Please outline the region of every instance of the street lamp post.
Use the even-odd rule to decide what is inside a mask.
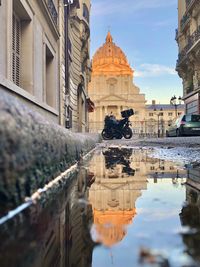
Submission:
[[[160,110],[158,114],[155,114],[158,116],[157,125],[158,129],[157,134],[159,138],[160,136],[160,130],[159,123],[160,125],[159,117],[163,115],[162,114],[160,111],[164,111],[163,110],[161,107]],[[156,112],[157,111],[155,107],[154,111]]]
[[[181,106],[182,98],[179,96],[178,100],[177,97],[175,95],[171,98],[170,103],[170,104],[174,106],[175,108],[175,113],[177,118],[177,109],[180,104]]]

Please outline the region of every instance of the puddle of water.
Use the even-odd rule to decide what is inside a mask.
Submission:
[[[176,261],[177,253],[182,256],[184,249],[182,239],[179,232],[181,225],[179,215],[185,196],[185,190],[186,172],[179,166],[174,166],[174,163],[155,159],[149,157],[150,150],[132,150],[124,148],[112,148],[108,150],[100,152],[94,156],[90,164],[90,169],[94,172],[96,179],[89,191],[89,201],[92,205],[93,210],[94,222],[91,232],[93,240],[102,244],[94,249],[93,256],[93,266],[121,266],[125,264],[127,266],[140,266],[142,260],[146,264],[151,258],[152,263],[157,264],[160,262],[165,262],[165,258],[172,262],[173,266],[178,266]],[[143,255],[148,254],[148,257],[143,257]],[[182,262],[178,264],[181,266]]]
[[[199,254],[200,244],[200,196],[197,188],[200,176],[199,167],[189,166],[188,171],[172,162],[157,159],[149,157],[152,151],[145,149],[131,149],[115,147],[96,151],[91,160],[83,164],[70,183],[63,184],[56,188],[49,198],[37,202],[0,226],[0,238],[5,241],[0,244],[0,266],[6,267],[19,266],[35,266],[39,267],[58,266],[96,267],[123,266],[200,266],[200,258]]]

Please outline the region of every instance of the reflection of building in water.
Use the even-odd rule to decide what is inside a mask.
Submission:
[[[163,177],[168,178],[178,178],[185,177],[185,170],[179,169],[177,174],[177,168],[174,162],[166,161],[150,157],[149,155],[152,151],[145,149],[130,149],[122,147],[122,148],[117,147],[113,147],[107,151],[107,150],[103,151],[104,156],[94,157],[92,161],[90,169],[95,173],[96,178],[101,177],[108,178],[127,177],[131,175],[143,177],[143,179],[152,178],[156,175],[161,178]]]
[[[132,151],[127,149],[120,149],[114,148],[103,152],[104,156],[100,153],[95,155],[92,160],[90,165],[90,169],[94,174],[96,178],[94,183],[89,190],[89,200],[93,208],[94,222],[98,236],[97,239],[107,246],[111,246],[116,243],[122,240],[126,233],[125,226],[131,223],[133,218],[136,213],[135,203],[138,197],[141,196],[141,190],[145,190],[147,182],[145,176],[135,176],[135,170],[130,165],[130,158],[132,154]]]
[[[87,199],[88,191],[88,187],[91,183],[91,174],[85,168],[81,168],[78,174],[78,182],[76,187],[72,187],[74,191],[71,191],[70,205],[69,220],[67,225],[68,227],[68,237],[66,262],[66,266],[69,267],[77,266],[82,267],[91,267],[92,261],[92,254],[94,243],[91,239],[90,234],[90,227],[93,222],[92,206],[88,203]]]
[[[199,255],[200,247],[200,191],[194,187],[197,187],[197,180],[199,184],[200,178],[200,170],[199,168],[195,168],[193,169],[189,169],[188,172],[188,177],[186,185],[186,204],[182,209],[181,214],[180,212],[180,217],[182,225],[184,226],[191,227],[189,228],[193,230],[182,234],[182,237],[185,244],[187,248],[186,250],[188,254],[194,258],[198,263],[197,267],[198,266],[200,265],[200,253]]]
[[[189,168],[188,169],[188,176],[187,183],[193,187],[199,190],[200,190],[200,165],[194,165],[193,167]]]
[[[123,211],[115,210],[99,211],[95,209],[94,210],[94,224],[97,232],[98,238],[97,236],[97,241],[101,242],[106,246],[112,246],[122,240],[126,234],[126,226],[131,223],[132,223],[132,220],[136,213],[135,208],[129,211],[127,210]]]
[[[1,266],[9,267],[14,266],[47,267],[53,266],[66,267],[71,267],[75,266],[84,267],[91,267],[92,259],[92,253],[94,245],[90,237],[90,231],[89,226],[93,221],[92,205],[87,203],[87,190],[91,183],[91,177],[84,168],[82,169],[78,176],[78,183],[74,180],[69,183],[69,179],[62,183],[58,183],[54,188],[50,188],[45,194],[45,198],[40,199],[40,201],[15,216],[1,225],[0,230],[0,239],[7,241],[0,244],[0,260]]]
[[[154,152],[147,149],[137,150],[138,149],[134,150],[130,159],[131,163],[130,166],[135,169],[135,175],[141,175],[150,178],[154,178],[155,174],[159,178],[178,178],[185,177],[185,170],[179,168],[178,173],[177,172],[177,167],[174,162],[172,162],[150,157],[150,152]]]

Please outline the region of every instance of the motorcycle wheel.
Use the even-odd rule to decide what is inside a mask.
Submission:
[[[103,139],[105,140],[109,140],[113,139],[113,136],[110,134],[104,129],[101,134]]]
[[[125,129],[124,127],[123,134],[124,138],[127,139],[131,139],[133,135],[132,131],[130,127],[126,127]]]

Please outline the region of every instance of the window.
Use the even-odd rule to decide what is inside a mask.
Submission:
[[[68,115],[66,120],[65,123],[65,127],[69,129],[72,128],[72,109],[69,107],[66,108],[67,110]]]
[[[70,39],[68,37],[68,53],[70,53],[71,55],[72,49],[72,45]]]
[[[198,100],[195,100],[187,104],[186,105],[186,113],[189,114],[193,114],[197,112],[198,110]]]
[[[167,116],[173,116],[173,113],[171,112],[167,114],[169,115]]]
[[[199,122],[200,120],[200,115],[186,115],[185,118],[186,123],[187,122],[192,122],[190,121],[195,122]]]
[[[163,112],[162,112],[158,115],[163,116]]]
[[[153,113],[149,113],[149,117],[151,117],[155,115]]]
[[[193,115],[191,116],[192,118],[192,122],[200,122],[200,115]]]
[[[12,79],[15,84],[19,86],[20,86],[20,64],[21,46],[21,25],[20,20],[13,12],[13,16],[12,33]]]
[[[45,90],[46,96],[46,102],[49,106],[54,107],[55,107],[55,87],[56,89],[55,82],[55,66],[54,62],[55,62],[54,56],[48,46],[46,44],[46,92]]]
[[[33,55],[32,57],[33,51],[33,27],[31,18],[32,14],[28,7],[25,8],[19,0],[13,0],[12,28],[12,80],[16,85],[21,87],[30,93],[33,93]]]
[[[89,24],[89,12],[88,8],[84,2],[83,7],[83,16],[86,20]]]
[[[178,112],[178,116],[180,116],[182,113],[183,112]]]
[[[55,24],[57,25],[58,19],[58,14],[56,9],[55,4],[53,0],[48,0],[48,4],[49,12],[50,12],[52,17]],[[56,6],[58,6],[58,3],[56,3]]]

